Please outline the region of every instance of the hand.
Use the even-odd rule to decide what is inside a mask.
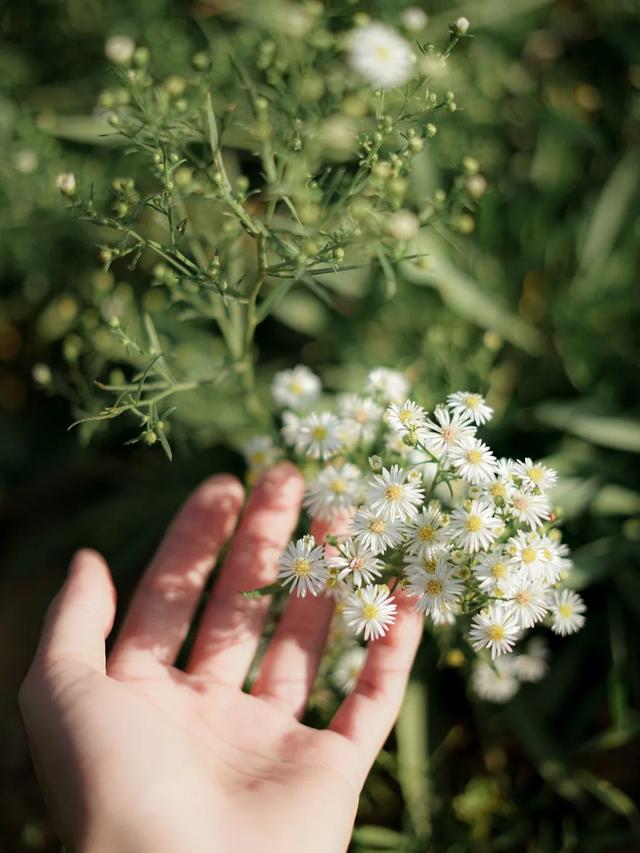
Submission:
[[[219,550],[234,531],[244,500],[241,484],[230,475],[212,477],[196,490],[173,522],[137,590],[109,659],[105,661],[105,642],[115,618],[115,592],[107,566],[98,554],[87,549],[75,555],[67,581],[49,609],[36,656],[21,690],[20,702],[39,779],[68,849],[96,853],[176,853],[273,851],[277,853],[341,853],[348,845],[362,784],[396,717],[420,634],[421,619],[400,595],[397,622],[386,637],[371,645],[366,666],[354,692],[343,702],[327,730],[312,729],[299,723],[323,650],[333,606],[330,598],[290,598],[264,657],[250,695],[242,690],[267,615],[268,599],[244,599],[238,592],[273,582],[278,570],[278,559],[296,524],[303,490],[301,474],[286,462],[266,473],[253,490],[205,608],[186,671],[173,667]],[[327,532],[315,525],[318,540]]]

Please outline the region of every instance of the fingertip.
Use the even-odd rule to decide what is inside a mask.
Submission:
[[[222,509],[239,510],[244,501],[245,495],[244,488],[239,480],[231,474],[224,473],[210,476],[199,485],[192,495],[190,501],[206,509],[218,506]]]
[[[290,499],[301,499],[305,488],[304,479],[299,469],[292,462],[284,461],[277,464],[263,473],[257,482],[253,494],[260,493],[270,494],[276,491],[282,493]]]

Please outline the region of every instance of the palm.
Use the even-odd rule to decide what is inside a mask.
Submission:
[[[215,556],[235,524],[243,495],[231,478],[215,478],[195,493],[172,527],[135,596],[123,628],[105,666],[103,645],[93,637],[89,648],[79,643],[78,631],[95,631],[96,618],[107,634],[114,612],[108,596],[108,573],[96,554],[84,552],[84,567],[72,572],[70,584],[86,595],[90,583],[96,599],[77,612],[73,631],[56,616],[42,642],[39,663],[46,692],[46,722],[35,720],[48,744],[64,744],[64,753],[40,762],[44,784],[62,761],[68,777],[66,789],[57,781],[52,797],[61,822],[70,838],[93,832],[95,804],[107,802],[109,814],[126,815],[126,838],[161,840],[163,850],[254,850],[266,837],[274,850],[339,851],[346,848],[364,777],[395,716],[418,635],[418,620],[401,606],[397,629],[373,649],[358,688],[343,704],[328,730],[315,730],[299,723],[321,656],[333,606],[328,599],[291,599],[264,657],[251,695],[241,689],[256,649],[266,612],[266,600],[244,600],[237,591],[270,582],[299,512],[301,480],[291,466],[279,466],[255,488],[203,616],[186,672],[173,666]],[[43,707],[41,694],[34,703],[25,700],[27,723],[30,703]],[[133,804],[136,824],[130,826]]]

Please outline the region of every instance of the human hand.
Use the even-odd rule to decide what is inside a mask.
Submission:
[[[174,521],[138,587],[109,659],[105,660],[105,642],[115,618],[115,592],[107,566],[98,554],[87,549],[76,553],[66,582],[49,609],[36,656],[21,690],[20,702],[38,775],[63,837],[71,851],[153,853],[268,850],[277,853],[330,853],[347,849],[362,784],[397,715],[423,622],[400,593],[395,629],[370,646],[367,663],[354,692],[345,699],[327,730],[315,730],[299,723],[321,658],[333,607],[331,598],[289,598],[250,694],[241,691],[267,615],[268,599],[246,599],[237,593],[274,582],[280,556],[296,524],[304,487],[300,473],[285,462],[266,472],[251,494],[202,616],[186,672],[173,666],[219,551],[236,526],[244,498],[241,484],[230,475],[214,476],[196,490]],[[327,530],[315,524],[315,536],[321,541]]]

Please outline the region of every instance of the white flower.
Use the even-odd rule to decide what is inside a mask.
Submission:
[[[517,569],[525,570],[531,578],[539,577],[544,568],[544,551],[541,545],[540,537],[535,534],[518,531],[514,536],[509,538],[506,544],[507,553],[509,554],[511,564]]]
[[[568,547],[563,543],[555,541],[550,536],[542,536],[539,541],[544,562],[543,567],[543,574],[545,579],[548,584],[553,584],[560,580],[563,574],[568,574],[572,567],[572,561],[567,558],[569,551]]]
[[[553,592],[551,604],[552,624],[552,629],[556,634],[567,635],[577,632],[583,625],[585,621],[584,614],[586,607],[581,597],[572,590],[566,589]]]
[[[385,635],[389,626],[395,621],[396,606],[388,588],[383,585],[370,585],[362,588],[348,597],[345,602],[343,613],[343,618],[356,634],[364,633],[364,641],[375,640]]]
[[[375,554],[379,554],[389,548],[399,544],[402,537],[402,531],[399,523],[384,517],[379,513],[375,513],[368,509],[361,509],[355,515],[351,525],[351,529],[354,538],[358,539],[364,547]]]
[[[500,481],[509,486],[513,485],[515,477],[519,475],[517,473],[518,463],[510,458],[502,458],[497,460],[497,466],[496,475]]]
[[[344,652],[337,664],[333,672],[333,678],[338,687],[346,694],[352,692],[364,667],[367,655],[367,649],[360,646],[354,646]]]
[[[513,656],[514,671],[518,679],[523,682],[536,682],[542,679],[548,670],[547,660],[548,654],[548,648],[544,641],[539,637],[534,637],[527,644],[525,652],[522,654]]]
[[[324,520],[330,520],[337,511],[348,509],[356,505],[361,487],[362,481],[360,470],[353,464],[347,463],[338,467],[331,465],[323,469],[318,475],[307,487],[304,504],[313,518]]]
[[[447,404],[454,414],[465,416],[472,420],[477,425],[481,425],[488,422],[493,417],[493,409],[487,405],[484,398],[480,395],[476,393],[464,392],[457,392],[447,396]]]
[[[425,29],[428,23],[428,16],[424,10],[418,7],[408,7],[401,12],[401,20],[404,27],[410,32],[419,32]]]
[[[397,210],[388,216],[387,227],[390,235],[395,239],[399,241],[408,241],[413,239],[418,235],[421,226],[419,218],[412,212],[408,210]]]
[[[132,59],[136,46],[134,40],[130,37],[126,35],[115,35],[108,38],[105,43],[104,49],[105,55],[109,60],[115,64],[126,64]]]
[[[300,429],[300,424],[301,420],[299,416],[290,411],[285,411],[282,415],[283,426],[281,428],[281,434],[286,444],[290,446],[295,444],[298,440]]]
[[[385,414],[385,419],[392,429],[401,434],[405,434],[411,430],[423,430],[426,425],[426,413],[424,409],[416,403],[408,399],[401,405],[394,402],[389,405]]]
[[[368,375],[367,384],[367,392],[380,400],[387,402],[398,401],[405,398],[409,389],[409,385],[403,374],[399,372],[382,367],[371,370]]]
[[[297,410],[305,408],[318,399],[321,391],[321,383],[319,377],[303,365],[299,365],[292,369],[277,372],[274,377],[272,385],[272,394],[274,399],[279,405]]]
[[[547,586],[536,580],[532,580],[526,573],[519,573],[510,579],[505,588],[504,594],[516,617],[521,628],[527,629],[532,627],[544,618],[549,609],[549,591]]]
[[[442,513],[438,504],[434,502],[420,512],[407,526],[406,533],[405,545],[407,553],[422,557],[428,557],[432,556],[444,548],[445,542]]]
[[[511,651],[519,635],[520,631],[515,615],[503,602],[493,602],[473,617],[469,635],[474,649],[479,650],[485,648],[490,648],[492,659]]]
[[[521,523],[529,525],[532,528],[536,528],[542,525],[543,521],[549,518],[550,510],[550,506],[548,500],[545,495],[528,492],[521,489],[515,489],[508,495],[508,508],[511,516]]]
[[[303,418],[298,425],[298,436],[296,440],[296,449],[298,453],[303,453],[312,458],[324,460],[336,454],[343,446],[339,435],[341,423],[337,416],[329,412],[324,411],[319,413],[313,412]]]
[[[504,703],[508,701],[518,692],[519,684],[515,671],[515,655],[508,655],[499,658],[491,664],[481,659],[477,659],[474,663],[471,674],[471,685],[473,690],[478,697],[485,700],[498,703]]]
[[[472,568],[473,573],[478,580],[480,584],[481,589],[490,594],[496,594],[496,591],[503,591],[506,583],[507,583],[513,570],[508,558],[500,549],[493,550],[479,555],[478,561]]]
[[[464,35],[468,30],[470,26],[469,20],[465,17],[459,17],[455,22],[453,26],[457,35]]]
[[[57,174],[55,184],[56,188],[63,194],[69,196],[75,193],[77,185],[74,173],[70,172],[65,172]]]
[[[443,406],[437,406],[434,412],[435,421],[428,420],[426,433],[423,439],[424,446],[435,455],[439,457],[445,455],[464,440],[474,438],[476,430],[467,415],[461,414],[452,414]]]
[[[458,604],[464,589],[463,583],[455,576],[452,568],[447,560],[438,560],[434,572],[413,573],[407,588],[407,594],[419,596],[416,606],[417,610],[432,615],[437,611],[439,615],[445,612],[451,612]]]
[[[296,592],[299,597],[305,597],[308,591],[314,596],[323,591],[328,575],[323,547],[316,546],[315,539],[311,536],[305,536],[295,542],[290,543],[280,559],[280,567],[279,578],[284,586],[290,585],[290,593]]]
[[[329,569],[336,570],[339,581],[348,579],[357,587],[370,584],[380,575],[384,567],[383,563],[369,550],[360,541],[348,538],[338,546],[339,553],[328,560]]]
[[[557,481],[557,475],[556,471],[539,463],[535,463],[528,457],[523,461],[517,462],[514,469],[517,476],[521,477],[524,485],[531,489],[538,489],[542,492],[547,491],[555,485]]]
[[[422,503],[424,494],[423,489],[408,481],[408,475],[406,470],[397,465],[393,465],[390,469],[383,468],[381,473],[373,476],[369,483],[367,494],[367,500],[370,505],[372,512],[382,515],[385,519],[394,520],[407,520],[416,515],[418,506]]]
[[[244,445],[243,452],[246,462],[254,472],[261,472],[273,466],[282,455],[282,449],[274,445],[273,440],[270,436],[256,436]]]
[[[449,528],[449,534],[462,548],[473,553],[479,550],[486,550],[495,540],[502,525],[501,521],[493,516],[491,507],[485,502],[481,500],[473,500],[468,507],[457,507],[452,513]]]
[[[461,441],[459,445],[450,452],[450,462],[455,466],[458,474],[468,482],[475,485],[487,482],[492,480],[496,469],[496,459],[489,447],[480,440],[475,438],[468,438]]]
[[[346,394],[338,397],[338,411],[348,432],[353,438],[354,444],[360,441],[368,443],[373,440],[379,427],[382,415],[382,409],[373,399],[366,397],[361,397],[356,394]]]
[[[351,35],[349,61],[352,68],[376,87],[382,89],[400,86],[408,80],[412,72],[414,58],[409,43],[389,26],[374,22],[357,28]]]

